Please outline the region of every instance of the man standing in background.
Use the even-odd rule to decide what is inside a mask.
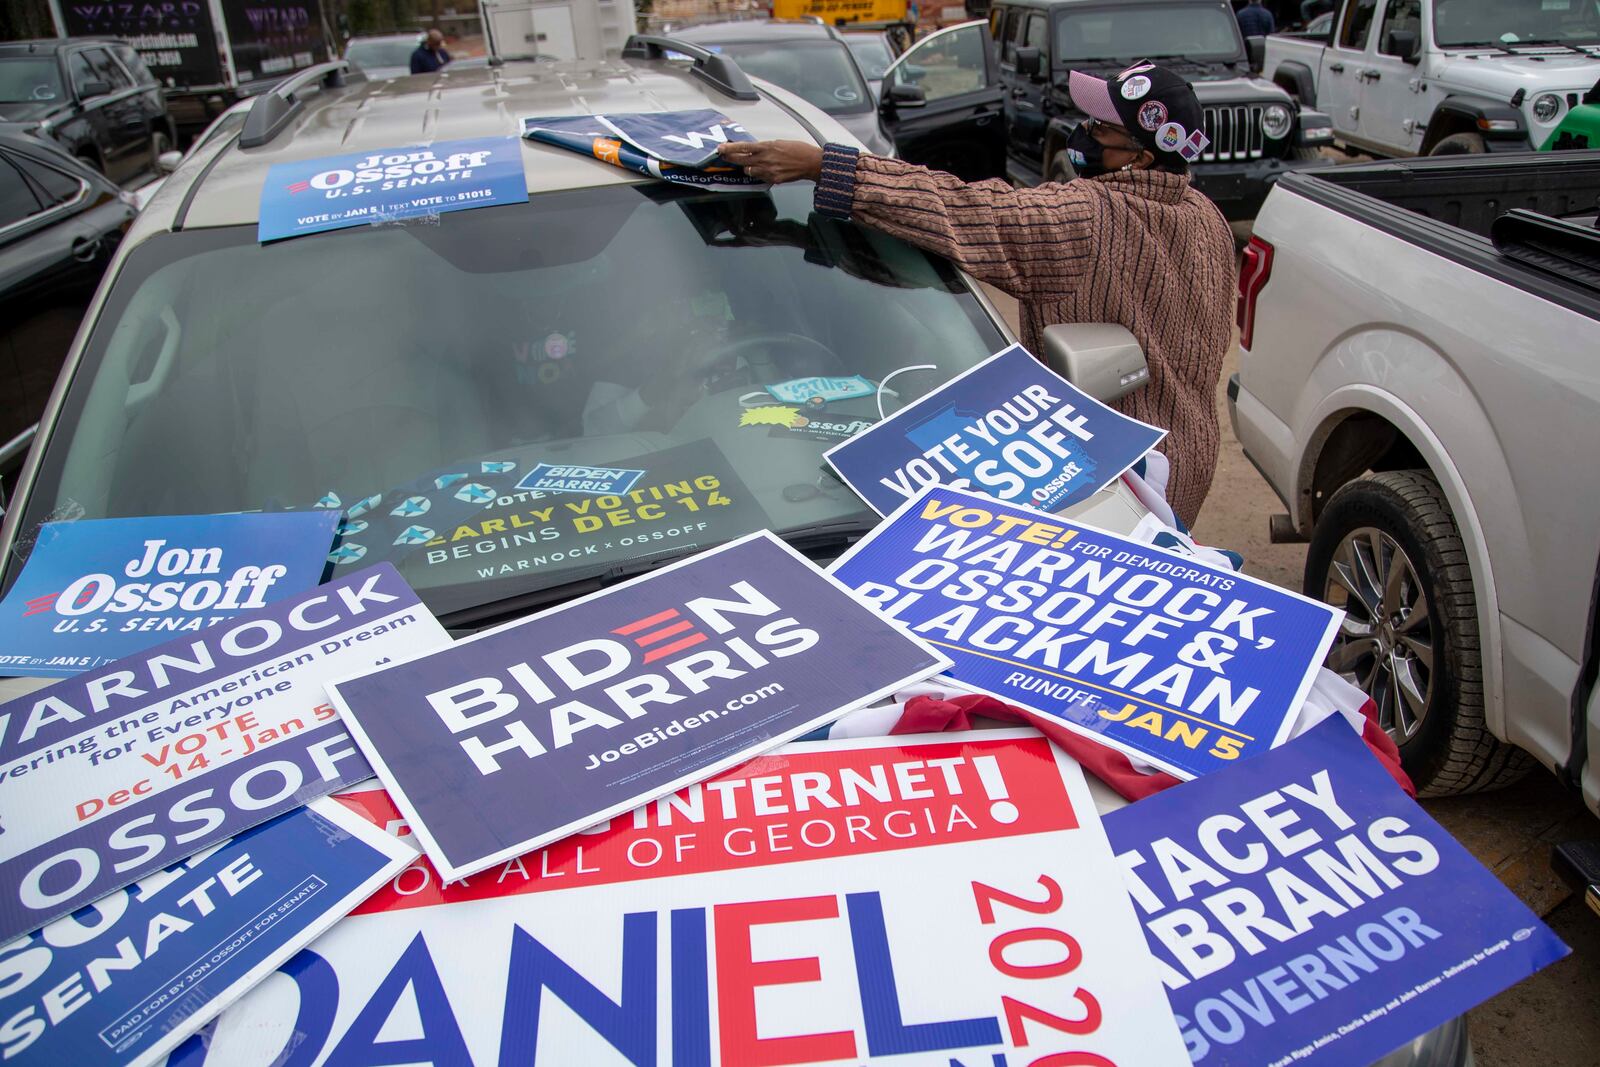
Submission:
[[[1242,35],[1246,37],[1267,35],[1276,32],[1276,24],[1273,14],[1265,8],[1260,0],[1249,0],[1248,4],[1235,13]]]
[[[444,38],[442,32],[435,28],[428,31],[425,38],[412,53],[410,59],[410,70],[411,74],[432,73],[451,62],[451,56],[444,47]]]

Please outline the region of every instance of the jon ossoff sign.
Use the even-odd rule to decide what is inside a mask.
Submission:
[[[949,660],[873,612],[786,544],[764,532],[541,615],[459,642],[453,647],[328,687],[332,698],[442,873],[456,879],[547,843],[765,750],[948,666]]]

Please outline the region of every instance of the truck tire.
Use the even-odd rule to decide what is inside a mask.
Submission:
[[[1399,747],[1403,765],[1422,796],[1441,796],[1500,788],[1518,780],[1534,765],[1529,755],[1494,738],[1485,724],[1482,656],[1473,579],[1459,531],[1441,488],[1428,471],[1379,472],[1343,485],[1331,498],[1316,523],[1306,559],[1305,594],[1346,610],[1347,615],[1325,664],[1367,693],[1377,705],[1379,722]]]
[[[1451,135],[1441,139],[1428,154],[1433,156],[1461,154],[1481,154],[1487,151],[1485,140],[1481,134],[1466,132]]]

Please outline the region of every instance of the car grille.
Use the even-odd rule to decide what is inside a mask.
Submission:
[[[1261,158],[1264,154],[1264,137],[1260,123],[1265,105],[1204,107],[1204,130],[1211,143],[1200,157],[1199,162],[1235,161]]]

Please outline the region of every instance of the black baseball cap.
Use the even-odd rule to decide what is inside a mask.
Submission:
[[[1189,162],[1198,159],[1211,142],[1204,132],[1203,112],[1191,84],[1172,71],[1148,62],[1140,62],[1108,80],[1073,70],[1069,75],[1069,90],[1074,107],[1099,120],[1124,127],[1134,139],[1154,152],[1174,154]]]

